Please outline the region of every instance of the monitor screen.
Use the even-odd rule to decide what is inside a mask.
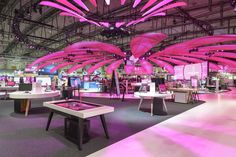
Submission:
[[[40,70],[38,74],[41,75],[58,75],[58,71],[56,71],[52,73],[49,71],[55,67],[55,65],[50,65],[48,66],[47,66],[42,69],[41,68],[41,72]]]
[[[22,83],[23,84],[19,84],[19,91],[31,91],[32,89],[32,84],[28,84]]]
[[[51,85],[51,78],[49,77],[36,77],[36,82],[40,82],[42,86]]]
[[[208,62],[203,62],[201,63],[193,64],[177,66],[174,67],[175,75],[174,77],[177,81],[178,79],[182,80],[184,79],[186,80],[190,80],[192,76],[193,77],[197,77],[199,79],[203,79],[207,78],[208,74]]]

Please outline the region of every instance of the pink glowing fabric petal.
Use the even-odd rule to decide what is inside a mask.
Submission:
[[[101,24],[103,26],[108,28],[110,25],[108,22],[99,22],[99,24]]]
[[[90,57],[90,58],[94,56],[95,57],[98,55],[87,55],[86,56],[87,52],[81,51],[76,51],[67,53],[63,51],[58,51],[60,52],[57,52],[50,54],[44,56],[36,60],[32,63],[27,66],[28,67],[30,68],[36,65],[37,64],[47,61],[54,59],[58,59],[60,58],[67,57],[69,54],[80,55],[79,57],[82,58]],[[76,58],[75,56],[74,58]]]
[[[82,63],[83,64],[77,64],[73,66],[69,69],[68,69],[67,73],[70,74],[73,72],[86,66],[93,63],[96,63],[103,60],[104,59],[99,58],[101,59],[91,59]]]
[[[66,63],[62,63],[56,66],[50,70],[50,73],[52,73],[56,71],[57,71],[57,70],[70,65],[71,64],[75,64],[70,62],[64,62]]]
[[[148,74],[152,74],[153,72],[153,65],[147,61],[145,60],[141,60],[140,62],[141,68],[142,66],[143,73]]]
[[[127,75],[128,73],[128,75],[133,73],[135,68],[135,66],[133,65],[125,65],[124,70]]]
[[[173,1],[174,0],[163,0],[163,1],[159,3],[153,7],[143,14],[143,16],[144,16],[154,11],[167,4]],[[142,11],[142,10],[141,9],[141,11]]]
[[[236,45],[219,45],[215,46],[210,46],[202,47],[198,48],[198,51],[208,52],[209,51],[226,50],[236,50]]]
[[[108,74],[112,74],[112,72],[118,68],[119,68],[119,66],[125,61],[122,59],[120,60],[118,60],[114,62],[107,67],[106,72]]]
[[[125,26],[127,27],[135,23],[137,21],[135,20],[131,21]]]
[[[52,57],[59,55],[63,55],[64,53],[64,51],[59,51],[51,54],[49,54],[38,59],[33,62],[26,67],[30,68],[41,62],[45,61]]]
[[[141,22],[143,22],[152,17],[159,16],[164,16],[167,14],[163,12],[162,13],[158,13],[148,16],[144,16],[144,17],[137,20],[135,20],[135,22],[131,25],[135,25]]]
[[[121,5],[124,5],[126,1],[127,0],[119,0],[121,1]]]
[[[142,1],[140,0],[135,0],[134,5],[133,3],[133,8],[137,8],[135,7]]]
[[[143,34],[132,39],[130,45],[132,54],[133,54],[135,58],[139,58],[140,57],[150,50],[152,48],[163,40],[167,38],[167,35],[160,33],[145,33],[147,34]]]
[[[157,56],[163,54],[177,54],[188,53],[190,49],[192,49],[200,46],[214,44],[224,42],[232,41],[236,41],[236,35],[216,35],[214,36],[209,36],[197,38],[181,43],[170,46],[166,48],[162,51],[154,54],[151,56]]]
[[[97,3],[96,0],[89,0],[91,4],[92,3],[95,7],[97,7]]]
[[[69,51],[70,53],[71,49],[85,48],[83,47],[90,48],[95,48],[100,50],[106,52],[113,54],[115,54],[120,56],[125,57],[125,54],[122,52],[120,48],[114,45],[100,42],[94,41],[86,41],[82,42],[79,42],[71,45],[64,49],[65,52]]]
[[[193,57],[207,60],[216,61],[221,63],[225,63],[227,65],[232,66],[236,66],[236,62],[228,59],[217,57],[211,57],[203,55],[194,54],[190,54],[189,53],[185,54],[182,54],[181,55]],[[180,55],[181,54],[176,54],[176,55]]]
[[[176,56],[170,55],[172,56],[165,55],[166,57],[170,57],[174,58],[179,59],[193,63],[201,63],[205,61],[200,59],[190,57],[180,56]],[[211,69],[216,71],[220,70],[220,69],[218,65],[213,63],[209,63],[210,70]]]
[[[116,22],[115,26],[118,28],[119,28],[126,23],[124,22]]]
[[[43,62],[45,63],[38,65],[40,66],[37,66],[36,70],[35,68],[36,71],[43,68],[47,66],[55,63],[61,62],[64,60],[61,58],[59,59],[51,60],[47,62]]]
[[[72,14],[76,16],[79,16],[77,17],[81,19],[85,19],[85,18],[77,13],[62,6],[57,4],[58,3],[55,3],[47,1],[43,1],[39,3],[41,5],[48,6],[59,9]]]
[[[183,2],[178,2],[171,4],[161,8],[153,12],[146,16],[149,17],[150,15],[150,17],[156,14],[167,10],[170,9],[177,7],[187,6],[187,3]],[[144,16],[143,14],[142,16]]]
[[[85,18],[82,19],[75,15],[70,13],[64,12],[62,12],[58,15],[63,16],[68,16],[76,18],[78,18],[80,22],[86,22],[88,20],[85,20]]]
[[[173,63],[177,65],[185,65],[189,64],[189,63],[179,60],[171,58],[163,57],[159,57],[157,58],[168,62],[169,62]],[[171,57],[171,56],[170,55],[170,57]]]
[[[81,7],[87,11],[89,11],[88,7],[80,0],[72,0],[75,2]]]
[[[98,63],[95,65],[88,68],[87,71],[88,74],[92,74],[95,70],[111,62],[115,60],[116,59],[109,59],[111,60],[106,60]]]
[[[106,4],[109,5],[110,5],[110,0],[105,0]]]
[[[149,0],[144,6],[141,10],[141,12],[153,5],[157,0]]]
[[[214,55],[214,56],[219,57],[233,58],[236,59],[236,53],[228,52],[216,52]]]
[[[79,9],[66,0],[55,0],[58,2],[66,6],[80,14],[84,16],[86,15]]]
[[[161,67],[168,71],[170,74],[174,74],[174,67],[168,63],[163,61],[158,60],[151,58],[149,58],[149,60]]]

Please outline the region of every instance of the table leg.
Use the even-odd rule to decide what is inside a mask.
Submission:
[[[77,133],[78,139],[78,149],[81,150],[82,150],[82,144],[83,138],[84,124],[84,120],[80,118],[78,118],[78,129]]]
[[[143,98],[141,96],[140,98],[140,102],[138,108],[138,110],[140,110],[142,102],[143,102]]]
[[[165,99],[163,99],[163,105],[166,112],[168,112],[167,107],[165,101]]]
[[[53,115],[53,112],[51,111],[49,115],[46,127],[46,131],[48,131]]]
[[[25,116],[28,116],[28,114],[30,106],[30,100],[28,99],[27,98],[26,103]]]
[[[107,128],[105,119],[104,115],[100,115],[100,117],[104,131],[107,139],[109,139],[109,136]]]
[[[151,100],[151,116],[155,115],[153,113],[153,97]]]

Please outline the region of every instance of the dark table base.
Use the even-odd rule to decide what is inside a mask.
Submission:
[[[73,141],[76,141],[79,150],[82,150],[82,145],[83,141],[87,141],[86,140],[86,139],[84,140],[84,136],[85,138],[87,133],[88,135],[88,128],[84,128],[86,127],[86,123],[87,119],[84,119],[77,117],[66,114],[62,112],[61,112],[51,109],[51,111],[49,115],[48,120],[46,127],[46,131],[48,131],[52,118],[55,112],[56,113],[57,113],[64,116],[70,118],[68,119],[73,119],[72,125],[76,123],[78,124],[73,126],[73,127],[77,126],[77,141],[76,139]],[[109,139],[109,135],[108,133],[107,126],[106,124],[104,115],[100,115],[101,122],[105,133],[106,138]],[[66,123],[65,126],[66,124],[65,128],[67,128],[68,127]],[[68,129],[64,130],[67,131],[67,130]],[[67,132],[66,134],[68,135]]]

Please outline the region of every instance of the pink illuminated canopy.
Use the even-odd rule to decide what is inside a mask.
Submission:
[[[59,9],[60,10],[64,12],[59,15],[65,16],[69,16],[73,17],[78,18],[80,22],[87,22],[91,24],[95,25],[99,27],[108,27],[112,25],[113,24],[109,19],[101,21],[100,19],[94,19],[94,17],[90,17],[90,11],[96,10],[98,8],[97,1],[98,0],[89,0],[89,1],[93,6],[94,7],[89,9],[90,5],[89,5],[82,0],[73,0],[74,3],[69,2],[71,1],[65,0],[60,0],[52,1],[42,0],[39,5],[42,5],[47,6]],[[163,11],[177,7],[179,7],[184,6],[179,4],[182,2],[176,2],[175,4],[173,0],[163,0],[159,1],[155,0],[150,0],[146,2],[140,3],[143,1],[141,0],[131,0],[132,8],[137,9],[134,11],[138,11],[140,12],[142,16],[138,17],[133,21],[132,21],[128,18],[121,21],[115,21],[115,23],[119,22],[123,24],[122,25],[127,27],[131,25],[135,25],[141,22],[143,22],[155,16],[163,16],[167,13],[161,12],[160,9],[163,9]],[[115,3],[115,1],[107,0],[103,0],[108,7],[114,3]],[[126,0],[119,0],[121,6],[125,4]],[[136,6],[140,5],[144,5],[140,7]],[[116,28],[119,28],[121,25],[117,25],[120,26]],[[82,8],[83,10],[80,9]]]

